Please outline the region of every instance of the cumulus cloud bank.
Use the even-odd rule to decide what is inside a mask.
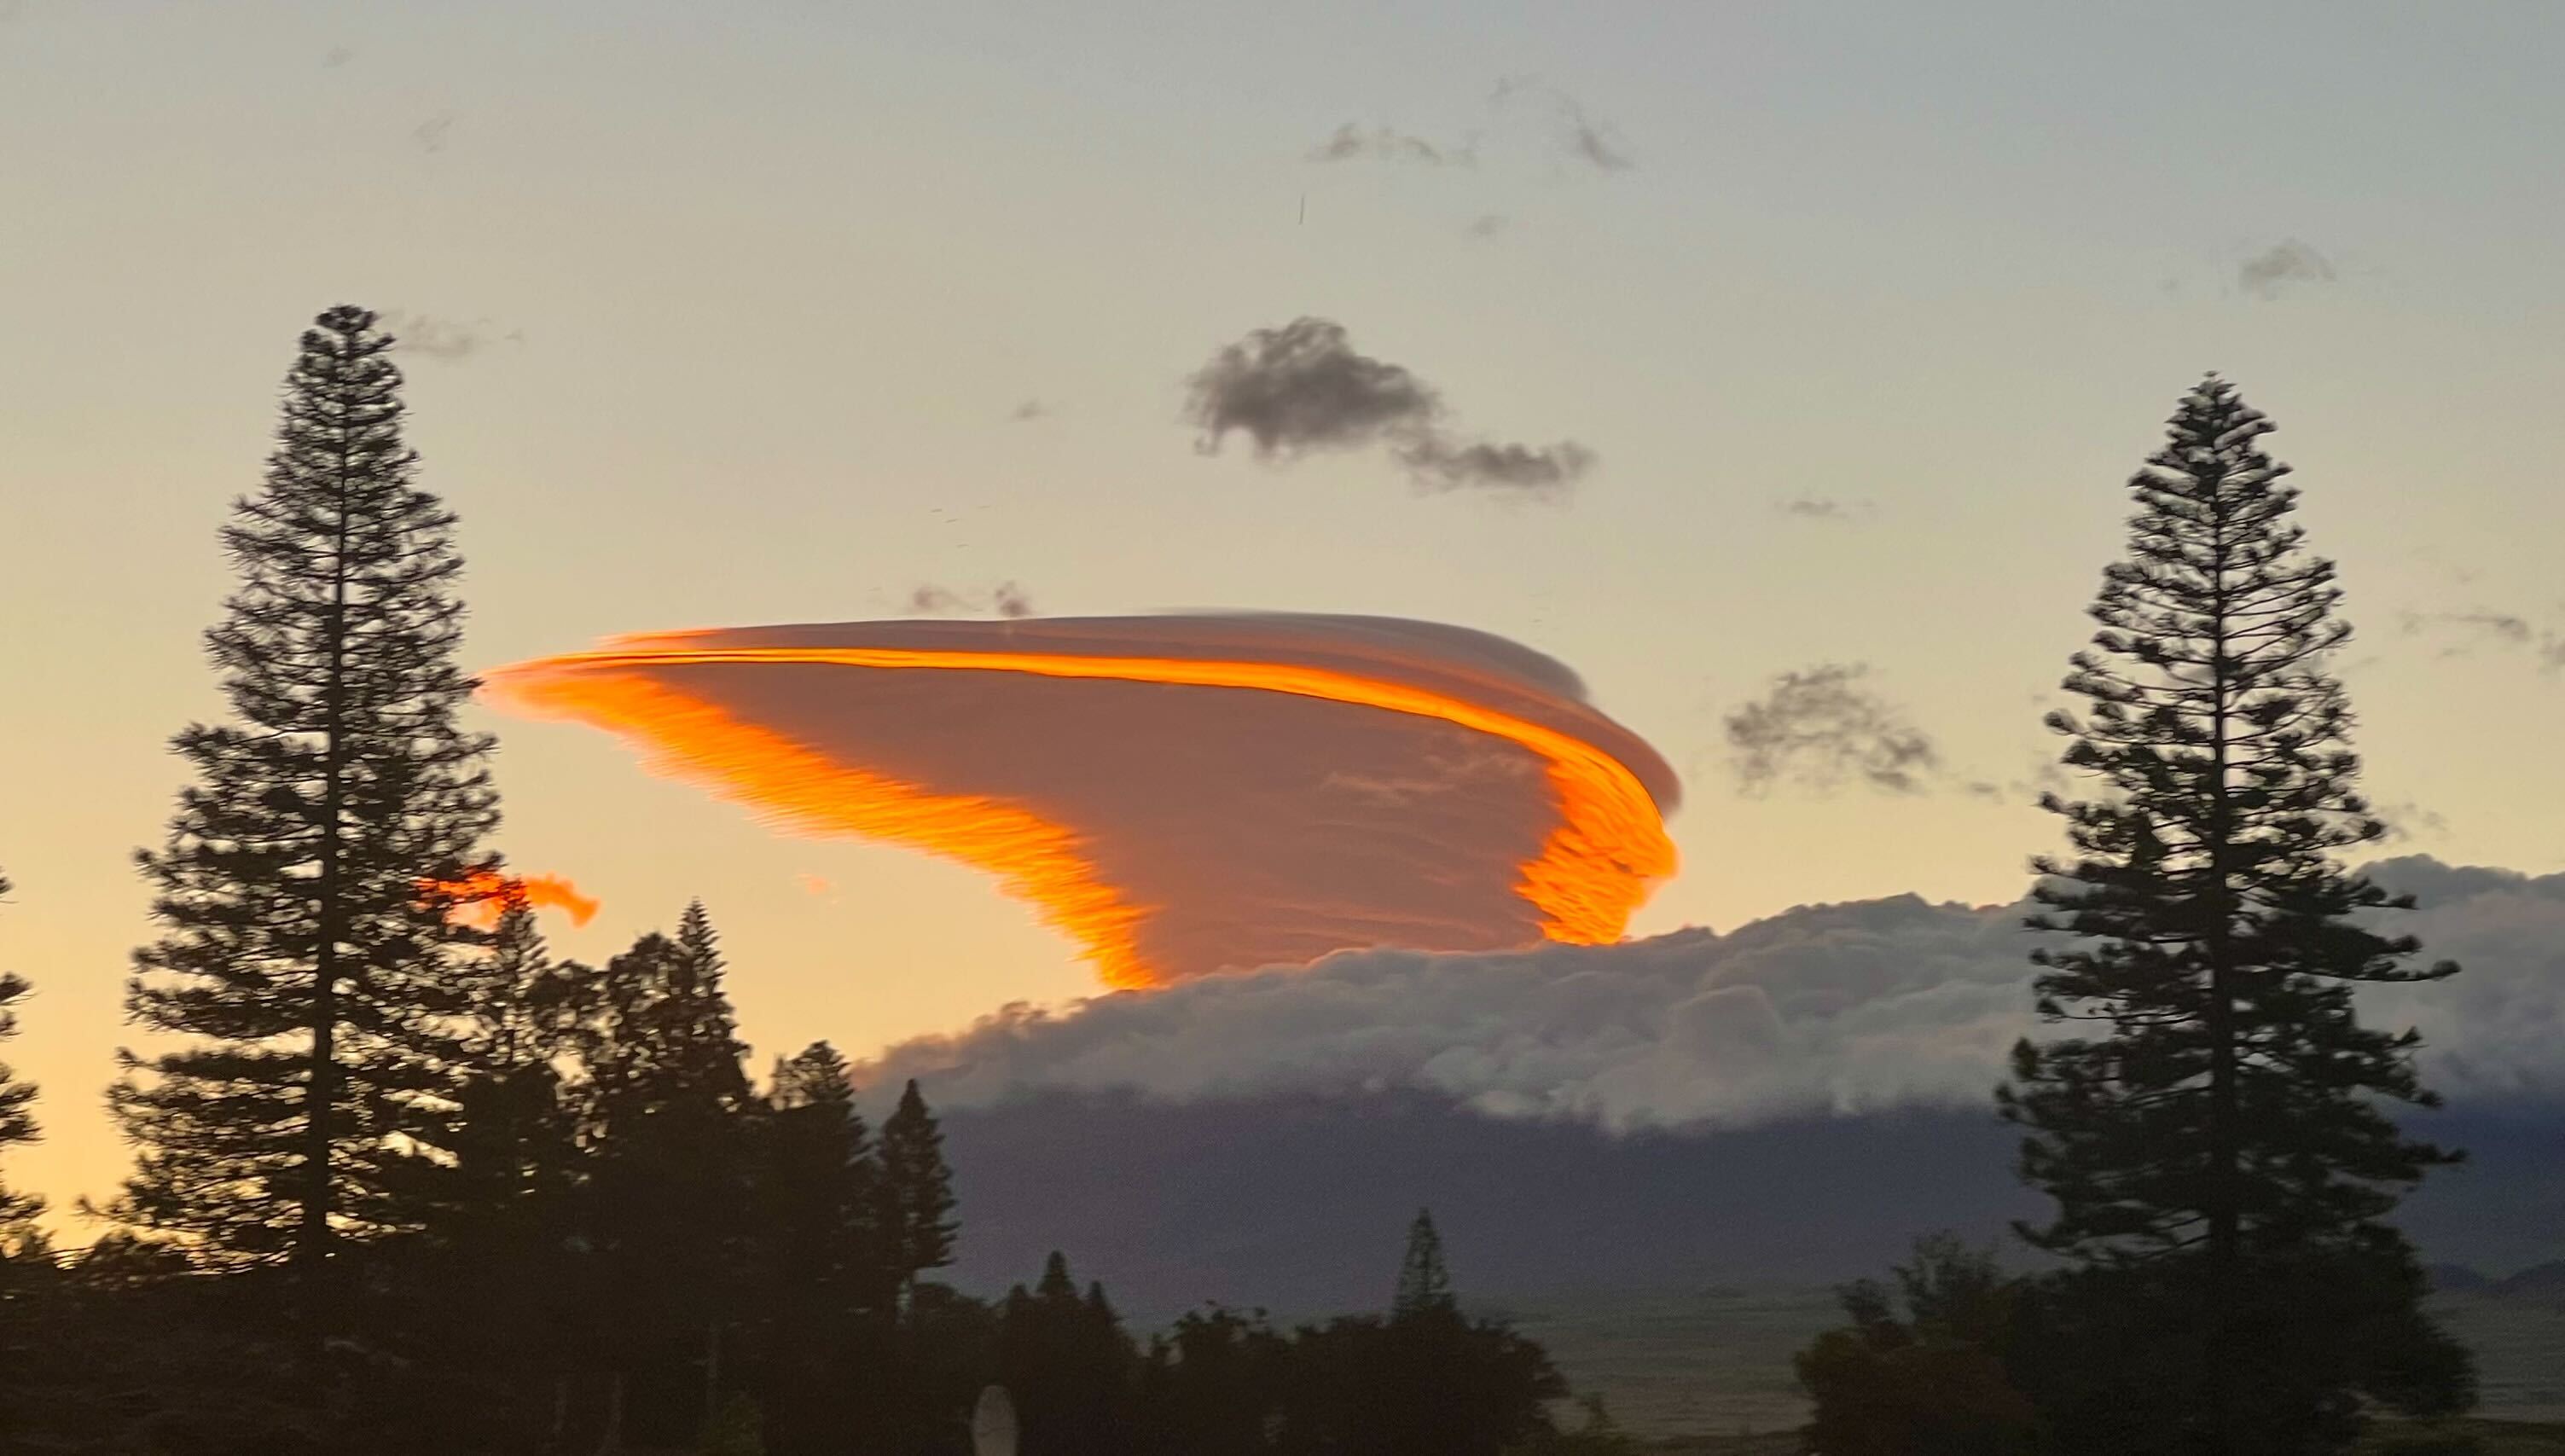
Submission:
[[[1455,1097],[1494,1115],[1577,1119],[1618,1130],[1750,1124],[1812,1113],[1859,1113],[1901,1106],[1984,1106],[2015,1037],[2043,1034],[2030,1014],[2028,904],[1975,907],[1902,897],[1793,909],[1722,934],[1699,928],[1611,946],[1550,945],[1500,954],[1346,951],[1310,966],[1211,977],[1161,991],[1105,996],[1056,1013],[1014,1006],[953,1037],[921,1039],[890,1049],[860,1072],[866,1083],[921,1077],[942,1102],[980,1105],[1041,1089],[1126,1090],[1173,1100],[1413,1089]],[[2414,856],[2373,866],[2383,883],[2419,894],[2425,907],[2392,920],[2467,970],[2449,982],[2364,989],[2362,1011],[2374,1024],[2422,1029],[2428,1080],[2454,1098],[2565,1097],[2565,873],[2538,878]]]
[[[1111,985],[1149,985],[1228,968],[1302,961],[1354,946],[1494,951],[1542,941],[1610,942],[1675,860],[1661,821],[1680,798],[1674,774],[1646,743],[1596,710],[1565,666],[1506,639],[1459,627],[1387,617],[1192,612],[1159,616],[863,622],[678,632],[613,639],[598,649],[493,671],[486,690],[500,706],[601,726],[636,745],[648,766],[746,804],[784,830],[886,840],[980,867],[1077,942]]]
[[[1258,458],[1286,462],[1315,451],[1385,447],[1423,490],[1482,488],[1537,494],[1560,493],[1594,464],[1594,452],[1572,440],[1544,446],[1470,441],[1455,437],[1444,424],[1448,412],[1439,391],[1405,367],[1357,353],[1341,325],[1305,316],[1282,328],[1258,330],[1222,349],[1190,378],[1185,417],[1201,431],[1202,448],[1215,452],[1232,431],[1246,434]]]

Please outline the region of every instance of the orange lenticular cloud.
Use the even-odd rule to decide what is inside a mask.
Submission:
[[[515,897],[534,908],[559,910],[567,914],[575,925],[587,925],[599,908],[599,901],[583,893],[567,878],[551,875],[515,876],[485,869],[458,880],[430,882],[424,887],[457,900],[455,917],[486,926],[495,924],[506,902]]]
[[[599,726],[637,745],[653,771],[709,787],[793,831],[889,841],[985,870],[1077,944],[1110,986],[1129,987],[1378,943],[1447,950],[1613,939],[1675,860],[1659,808],[1677,795],[1672,774],[1644,743],[1588,706],[1565,668],[1485,633],[1381,618],[1222,615],[982,622],[860,623],[635,636],[490,673],[487,694],[502,707]]]

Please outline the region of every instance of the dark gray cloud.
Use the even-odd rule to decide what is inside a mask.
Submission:
[[[1570,155],[1603,170],[1624,170],[1635,164],[1624,143],[1611,133],[1608,124],[1593,120],[1578,104],[1561,97],[1561,116],[1565,144]]]
[[[379,315],[380,326],[394,336],[396,351],[449,363],[463,362],[498,344],[524,344],[523,330],[503,331],[486,319],[458,320],[413,312],[390,310]]]
[[[1523,100],[1535,99],[1547,105],[1560,150],[1567,158],[1606,171],[1626,170],[1636,164],[1631,153],[1609,123],[1593,116],[1576,98],[1527,74],[1501,78],[1491,91],[1490,105],[1503,109]]]
[[[2275,298],[2288,284],[2330,282],[2336,277],[2332,264],[2308,244],[2292,239],[2282,241],[2247,259],[2238,267],[2237,285],[2245,291],[2266,299]]]
[[[2373,812],[2388,829],[2387,842],[2404,842],[2425,837],[2439,837],[2447,834],[2449,827],[2445,816],[2409,799],[2372,804]]]
[[[2521,614],[2484,610],[2462,612],[2405,613],[2400,624],[2409,635],[2437,627],[2453,630],[2470,639],[2504,649],[2527,653],[2544,672],[2565,672],[2565,630],[2540,626]],[[2447,655],[2460,655],[2464,648],[2449,648]]]
[[[1009,421],[1019,423],[1036,421],[1054,413],[1053,409],[1039,398],[1027,398],[1019,403],[1008,415]]]
[[[440,152],[446,147],[455,119],[454,114],[448,113],[431,118],[413,128],[410,134],[411,141],[423,151],[431,153]]]
[[[1511,219],[1503,214],[1490,213],[1482,215],[1471,222],[1465,230],[1470,237],[1478,239],[1493,239],[1505,233],[1511,226]]]
[[[1569,487],[1590,468],[1596,458],[1589,449],[1572,441],[1537,447],[1519,444],[1456,443],[1431,433],[1398,449],[1397,456],[1420,486],[1443,490],[1471,488],[1513,490],[1535,494],[1555,493]]]
[[[1313,451],[1386,447],[1419,487],[1436,491],[1469,488],[1551,495],[1571,485],[1595,462],[1594,452],[1571,440],[1541,447],[1458,439],[1443,425],[1447,412],[1439,391],[1404,367],[1358,353],[1340,324],[1305,316],[1282,328],[1259,330],[1223,349],[1189,378],[1185,418],[1201,430],[1201,448],[1214,453],[1231,432],[1245,433],[1259,459],[1287,461]]]
[[[1941,754],[1932,739],[1865,684],[1867,663],[1827,664],[1777,675],[1764,695],[1725,718],[1725,728],[1737,780],[1745,792],[1760,793],[1785,777],[1823,792],[1856,781],[1886,793],[1922,793],[1942,769]]]
[[[1774,503],[1775,509],[1785,515],[1801,519],[1840,522],[1847,522],[1869,516],[1875,509],[1869,501],[1847,501],[1829,497],[1798,497]]]
[[[1206,446],[1214,449],[1232,430],[1247,434],[1260,458],[1289,459],[1311,450],[1354,448],[1374,444],[1390,432],[1427,426],[1443,409],[1438,392],[1406,368],[1356,353],[1340,324],[1305,316],[1282,328],[1253,331],[1243,342],[1227,346],[1190,378],[1187,417],[1202,429]]]
[[[1346,122],[1305,154],[1309,161],[1332,162],[1358,159],[1372,159],[1434,165],[1474,165],[1475,149],[1469,142],[1456,146],[1439,145],[1425,138],[1380,124],[1367,128],[1355,122]]]
[[[906,605],[910,612],[920,614],[964,612],[993,614],[1004,618],[1021,619],[1037,615],[1037,610],[1028,594],[1015,582],[1007,581],[985,593],[965,593],[932,584],[921,585],[912,591]]]
[[[324,55],[323,64],[325,68],[336,69],[345,66],[354,59],[356,54],[351,48],[342,45],[333,47]]]

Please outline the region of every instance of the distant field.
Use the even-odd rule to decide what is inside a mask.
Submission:
[[[1789,1354],[1841,1318],[1828,1288],[1656,1294],[1587,1295],[1516,1303],[1507,1312],[1521,1331],[1546,1344],[1565,1376],[1581,1391],[1602,1393],[1616,1420],[1636,1433],[1657,1438],[1749,1435],[1788,1430],[1804,1420],[1806,1409],[1790,1373]],[[2565,1421],[2565,1302],[2496,1299],[2480,1295],[2436,1295],[2432,1308],[2477,1352],[2482,1393],[2478,1415],[2508,1421]],[[2553,1445],[2513,1445],[2518,1451],[2565,1451],[2565,1435]],[[2538,1439],[2515,1433],[2511,1441]]]
[[[2565,1456],[2565,1424],[2471,1419],[2437,1428],[2382,1426],[2362,1450],[2383,1456],[2411,1446],[2402,1446],[2425,1434],[2443,1439],[2458,1435],[2474,1438],[2476,1456]],[[1658,1456],[1799,1456],[1795,1437],[1779,1433],[1755,1436],[1712,1436],[1668,1438],[1652,1443],[1651,1448]]]

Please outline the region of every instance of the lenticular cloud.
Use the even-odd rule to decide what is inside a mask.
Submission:
[[[795,832],[869,837],[952,857],[988,872],[1081,946],[1107,983],[1131,988],[1368,947],[1471,951],[1613,941],[1675,857],[1661,822],[1680,797],[1674,773],[1646,743],[1590,706],[1575,675],[1558,662],[1489,633],[1406,619],[1305,614],[1190,614],[1159,616],[836,623],[646,634],[490,673],[486,693],[505,708],[601,726],[632,743],[652,770],[703,785]]]

